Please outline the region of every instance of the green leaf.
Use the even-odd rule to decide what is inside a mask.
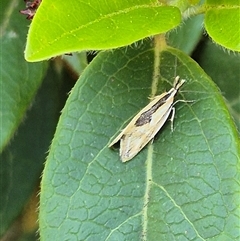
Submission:
[[[2,236],[14,221],[19,216],[33,191],[37,188],[45,159],[52,138],[58,121],[59,113],[62,108],[66,94],[60,91],[63,84],[58,79],[56,74],[51,67],[49,70],[45,80],[36,97],[33,105],[30,111],[27,112],[27,117],[24,123],[21,124],[16,135],[11,143],[0,156],[0,175],[1,179],[0,184],[0,220],[4,220],[0,226],[0,236]]]
[[[3,0],[1,1],[0,10],[0,24],[2,25],[3,22],[5,17],[8,17],[8,13],[9,14],[6,10],[10,7],[8,6],[14,1]]]
[[[199,41],[202,36],[203,15],[199,15],[188,19],[181,25],[173,31],[172,30],[169,34],[169,39],[168,41],[170,45],[181,50],[189,55],[190,54],[192,53]]]
[[[5,147],[12,137],[22,120],[34,96],[42,81],[46,68],[46,63],[31,64],[26,62],[23,55],[27,31],[27,26],[29,23],[19,12],[22,6],[20,6],[20,0],[16,5],[16,1],[11,1],[7,8],[5,8],[4,19],[1,23],[1,28],[0,41],[1,45],[0,52],[0,64],[1,68],[0,77],[0,121],[1,125],[0,146],[0,152]]]
[[[161,43],[155,47],[146,42],[137,47],[130,47],[100,53],[85,70],[73,89],[63,110],[44,170],[41,189],[40,208],[40,234],[42,240],[161,240],[234,240],[238,238],[239,210],[238,204],[239,192],[239,146],[237,134],[223,100],[215,85],[194,61],[179,51],[171,48],[161,49]],[[181,90],[177,98],[185,100],[193,100],[192,103],[179,103],[175,105],[176,111],[173,134],[168,121],[153,141],[130,162],[124,163],[120,161],[118,152],[107,148],[111,138],[123,128],[135,114],[149,102],[148,98],[155,89],[154,83],[158,82],[157,94],[170,89],[175,75],[186,79],[186,83]],[[158,58],[160,52],[160,63]]]
[[[240,74],[239,68],[240,64],[240,56],[237,54],[230,54],[225,51],[217,46],[209,40],[208,40],[202,43],[201,52],[199,53],[198,62],[201,66],[206,72],[217,84],[221,90],[223,96],[228,100],[227,105],[231,114],[234,118],[240,134],[240,90],[239,86]]]
[[[41,4],[34,18],[29,30],[25,54],[25,58],[29,61],[37,61],[49,58],[65,53],[83,50],[97,50],[115,48],[127,45],[146,37],[159,33],[165,32],[173,28],[179,24],[181,20],[181,15],[178,8],[170,6],[164,6],[157,2],[152,0],[118,1],[116,2],[111,0],[91,1],[87,3],[76,0],[72,0],[70,5],[67,1],[60,1],[44,0]]]
[[[222,7],[226,7],[224,6],[223,5],[235,5],[239,4],[239,0],[238,2],[235,0],[206,0],[206,4],[209,5],[215,6],[214,5],[218,6],[216,5],[220,6],[222,5]]]
[[[38,236],[38,232],[37,231],[33,231],[35,232],[28,233],[24,235],[24,236],[19,239],[19,241],[36,241],[40,240]]]
[[[240,51],[240,30],[239,25],[240,7],[239,0],[237,5],[236,3],[230,6],[230,2],[227,2],[228,5],[222,5],[218,3],[219,5],[214,6],[214,8],[207,10],[205,16],[205,26],[206,30],[211,38],[217,43],[223,46],[224,47],[234,51]]]

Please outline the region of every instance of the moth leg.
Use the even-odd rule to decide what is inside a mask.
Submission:
[[[170,117],[171,125],[171,130],[173,133],[173,122],[175,114],[175,107],[172,107],[172,111],[171,109],[172,113],[171,118]],[[177,103],[179,102],[190,103],[194,102],[194,100],[177,100],[177,101],[173,103],[173,106]]]
[[[173,105],[177,104],[178,102],[191,103],[195,101],[196,100],[178,100],[174,102]]]
[[[170,120],[171,122],[171,132],[173,132],[173,122],[175,114],[175,109],[173,106],[171,112],[172,112]]]

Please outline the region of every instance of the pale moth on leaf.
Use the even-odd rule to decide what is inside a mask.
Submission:
[[[109,147],[111,147],[119,141],[120,141],[120,157],[123,163],[130,160],[141,151],[143,147],[145,147],[148,142],[151,141],[158,132],[162,127],[168,118],[172,111],[172,116],[170,119],[172,123],[174,118],[175,110],[174,105],[178,102],[189,102],[184,100],[179,100],[174,103],[174,98],[180,88],[185,82],[185,80],[180,80],[179,75],[175,79],[173,86],[168,92],[165,92],[160,95],[154,97],[151,102],[138,113],[122,131],[110,144]],[[171,124],[171,129],[173,132],[173,128]]]

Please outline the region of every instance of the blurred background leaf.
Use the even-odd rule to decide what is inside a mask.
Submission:
[[[194,55],[197,61],[200,65],[206,72],[217,84],[221,90],[222,94],[226,99],[228,108],[234,119],[239,132],[240,134],[240,82],[239,84],[240,76],[240,55],[237,53],[230,53],[213,43],[207,38],[204,38],[201,44]]]
[[[173,30],[169,32],[168,37],[168,43],[172,46],[181,50],[187,54],[190,55],[194,50],[202,37],[203,27],[203,15],[197,15],[184,21],[180,26]]]
[[[27,118],[21,125],[11,144],[7,147],[1,155],[1,174],[0,172],[1,180],[0,184],[1,190],[0,201],[3,205],[0,206],[0,220],[5,220],[1,224],[0,234],[2,235],[13,222],[20,214],[33,191],[34,191],[39,183],[41,174],[48,149],[55,130],[56,125],[58,121],[60,111],[65,102],[67,96],[66,89],[70,90],[71,85],[63,82],[56,72],[53,67],[49,68],[49,69],[44,82],[33,102],[31,110],[27,112]]]
[[[0,2],[4,6],[2,14],[4,17],[1,22],[1,30],[0,41],[1,45],[0,52],[0,64],[1,68],[0,77],[0,122],[1,126],[0,145],[1,152],[13,136],[19,125],[22,121],[28,108],[32,101],[38,89],[42,82],[48,62],[40,63],[27,63],[24,59],[23,53],[25,45],[27,30],[27,21],[19,14],[19,10],[22,6],[21,2],[12,0],[6,5],[6,1]]]

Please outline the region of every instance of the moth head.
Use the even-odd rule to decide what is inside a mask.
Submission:
[[[178,75],[175,79],[173,87],[174,87],[174,90],[175,88],[178,92],[178,89],[187,81],[184,79],[180,79],[180,78]]]

